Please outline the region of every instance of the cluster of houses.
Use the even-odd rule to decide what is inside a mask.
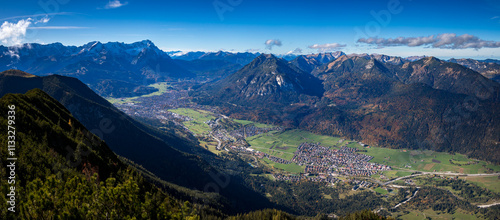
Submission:
[[[347,182],[355,186],[351,189],[355,191],[356,190],[360,188],[369,188],[373,185],[375,184],[372,183],[367,181],[357,180],[352,180]]]
[[[375,174],[380,170],[371,170],[361,169],[343,168],[339,168],[336,172],[340,175],[353,176],[370,176]]]
[[[391,167],[386,165],[368,162],[374,157],[356,153],[357,149],[344,146],[340,149],[332,149],[313,143],[302,143],[298,148],[292,160],[294,162],[300,165],[306,165],[305,171],[308,173],[336,173],[341,175],[358,176],[368,176],[384,170],[391,170]]]
[[[289,164],[293,162],[299,165],[305,165],[305,174],[324,174],[328,176],[340,175],[351,176],[370,176],[384,170],[391,170],[391,167],[386,165],[369,162],[373,157],[367,155],[356,153],[357,149],[344,146],[340,149],[332,149],[322,146],[318,143],[302,143],[298,148],[291,161],[276,157],[260,151],[256,151],[250,148],[246,148],[246,151],[260,158],[265,157],[274,162],[284,164]]]

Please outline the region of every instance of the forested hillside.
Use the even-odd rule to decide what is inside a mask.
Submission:
[[[6,131],[8,123],[6,115],[8,111],[15,111],[15,118],[8,118],[12,121],[11,126],[15,127],[15,151],[8,151],[7,147],[0,148],[2,163],[0,167],[0,176],[5,177],[11,173],[12,169],[7,166],[13,161],[3,160],[9,156],[17,158],[15,162],[15,181],[9,183],[7,178],[2,178],[1,183],[2,194],[7,195],[14,191],[15,197],[15,203],[7,203],[13,198],[1,196],[0,215],[2,219],[134,219],[179,219],[200,218],[202,207],[194,207],[188,202],[182,202],[167,195],[153,185],[147,182],[132,168],[120,161],[104,142],[90,132],[79,122],[58,102],[39,89],[34,89],[25,94],[9,94],[0,99],[0,106],[2,131]],[[7,140],[7,132],[1,132],[0,139]],[[11,212],[7,209],[13,205],[15,212]]]

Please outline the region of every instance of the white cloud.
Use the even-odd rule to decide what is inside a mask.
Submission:
[[[33,19],[29,18],[25,19],[23,19],[18,21],[17,23],[13,23],[6,21],[1,25],[0,30],[0,42],[5,45],[14,45],[21,44],[26,34],[26,31],[31,24]]]
[[[50,18],[47,16],[37,21],[35,21],[35,24],[41,23],[44,24],[48,22],[49,20],[50,22]]]
[[[1,18],[0,21],[17,20],[17,19],[30,18],[35,18],[43,16],[45,18],[52,17],[56,15],[66,15],[75,14],[71,12],[58,12],[56,13],[48,13],[38,14],[28,15],[16,16],[4,18]]]
[[[54,30],[71,29],[85,29],[89,27],[72,26],[42,26],[40,27],[30,27],[27,29],[39,29]]]
[[[8,46],[17,45],[21,44],[25,39],[27,30],[30,29],[58,30],[67,29],[78,29],[87,28],[89,27],[67,26],[45,26],[51,19],[47,16],[39,19],[30,18],[22,19],[16,22],[4,21],[0,28],[0,42],[4,45]]]
[[[118,8],[124,6],[128,4],[128,2],[121,3],[120,0],[110,0],[106,6],[103,8],[108,9]]]
[[[317,51],[319,52],[327,52],[337,50],[339,50],[347,46],[345,45],[347,44],[332,43],[328,43],[326,44],[316,44],[308,46],[308,48],[313,49],[319,50]]]
[[[426,46],[435,48],[448,49],[464,49],[471,48],[475,49],[488,48],[500,48],[500,41],[491,41],[483,40],[475,36],[467,34],[459,35],[458,36],[454,33],[444,33],[434,36],[434,35],[423,37],[409,37],[387,38],[380,38],[376,37],[368,38],[362,38],[357,40],[358,43],[374,44],[380,47],[403,46],[415,47],[420,46]]]
[[[293,50],[286,53],[287,55],[290,54],[301,54],[303,52],[301,48],[297,48]]]
[[[271,40],[266,40],[265,44],[267,49],[272,50],[272,47],[275,46],[282,46],[282,44],[281,40],[277,39],[273,40],[269,39]]]

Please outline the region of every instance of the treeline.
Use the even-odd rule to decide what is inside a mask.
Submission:
[[[344,215],[348,213],[355,212],[366,209],[375,209],[381,206],[387,207],[388,203],[375,193],[367,190],[361,190],[355,194],[349,195],[352,190],[352,186],[339,184],[334,187],[329,186],[324,183],[308,182],[308,181],[293,183],[282,181],[273,181],[264,177],[250,177],[246,180],[251,182],[255,189],[268,196],[271,201],[279,205],[284,206],[295,214],[314,216],[318,213],[334,213],[338,215]]]
[[[261,210],[245,214],[241,214],[227,218],[230,220],[251,220],[255,219],[264,220],[299,220],[303,219],[314,220],[323,220],[332,219],[336,216],[328,216],[324,214],[318,214],[314,217],[294,216],[279,210],[273,209],[264,209],[266,210]],[[394,219],[390,217],[388,218],[380,215],[367,209],[361,211],[350,213],[337,218],[340,220],[361,220],[359,219],[366,220],[390,220]]]
[[[404,207],[401,207],[401,209],[408,210],[416,210],[423,211],[427,209],[431,209],[439,213],[440,212],[446,213],[453,214],[459,209],[464,213],[469,215],[473,215],[480,218],[493,219],[497,219],[500,213],[500,209],[496,206],[488,208],[478,208],[477,206],[473,205],[468,202],[458,198],[452,194],[447,190],[431,187],[422,187],[415,198],[406,203]]]

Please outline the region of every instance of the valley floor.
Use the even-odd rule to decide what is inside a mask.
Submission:
[[[460,154],[451,154],[427,150],[391,149],[374,146],[369,146],[357,141],[334,137],[318,135],[303,130],[286,128],[249,121],[229,118],[219,113],[217,108],[197,105],[189,101],[187,91],[167,89],[166,84],[158,84],[161,92],[150,96],[113,100],[119,109],[134,117],[148,118],[164,124],[173,123],[183,132],[191,134],[199,140],[200,146],[214,153],[233,152],[247,162],[249,166],[265,168],[270,173],[253,175],[253,177],[263,177],[272,181],[325,183],[335,188],[335,185],[348,186],[352,191],[344,196],[351,196],[361,192],[372,192],[389,203],[391,206],[379,207],[377,211],[389,210],[389,215],[403,219],[424,219],[428,217],[439,219],[475,219],[478,215],[457,208],[452,214],[439,211],[436,207],[429,209],[415,208],[414,198],[421,187],[429,187],[447,192],[458,199],[479,208],[495,207],[500,203],[500,167],[484,161],[475,160]],[[413,189],[411,194],[405,195],[401,193],[407,189]],[[323,199],[332,199],[331,195],[324,194]]]

